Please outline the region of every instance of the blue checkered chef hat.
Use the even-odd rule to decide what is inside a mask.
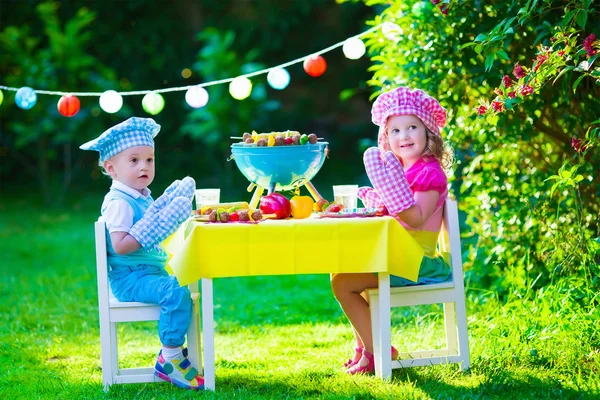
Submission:
[[[154,137],[160,132],[160,125],[150,118],[146,118],[132,117],[123,122],[118,124],[102,133],[99,137],[80,146],[81,150],[94,150],[99,152],[100,158],[100,163],[123,151],[129,148],[137,146],[149,146],[154,148]]]

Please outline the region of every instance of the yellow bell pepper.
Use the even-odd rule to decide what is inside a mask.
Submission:
[[[307,218],[312,214],[313,210],[314,200],[309,196],[293,196],[290,200],[291,209],[291,213],[294,218],[299,219]]]

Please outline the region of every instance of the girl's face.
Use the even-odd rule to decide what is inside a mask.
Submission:
[[[154,149],[149,146],[136,146],[127,149],[117,154],[104,162],[104,167],[106,171],[112,178],[121,182],[141,193],[143,189],[150,185],[153,180],[155,175],[154,154]]]
[[[403,161],[405,169],[411,166],[421,158],[426,148],[427,142],[427,138],[426,127],[418,116],[412,115],[401,115],[389,117],[387,121],[387,134],[390,147],[395,154]]]

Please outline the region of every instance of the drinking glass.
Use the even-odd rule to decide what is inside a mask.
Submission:
[[[215,204],[220,202],[220,188],[207,188],[205,189],[199,189],[195,190],[196,208],[199,209],[206,205]]]
[[[335,201],[343,205],[345,209],[353,209],[357,208],[357,199],[358,185],[333,185],[334,202]]]

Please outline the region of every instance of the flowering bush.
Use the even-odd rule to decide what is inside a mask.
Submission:
[[[475,284],[501,291],[509,287],[536,288],[558,279],[577,279],[596,290],[600,289],[598,249],[600,203],[596,200],[600,193],[598,145],[600,138],[600,68],[595,64],[600,43],[597,39],[600,15],[589,0],[531,1],[522,6],[504,1],[473,2],[449,0],[431,1],[367,0],[367,4],[383,7],[373,24],[384,24],[384,28],[370,35],[367,42],[373,60],[371,85],[380,88],[374,95],[400,85],[419,87],[436,96],[449,111],[449,125],[443,134],[455,149],[458,159],[453,183],[466,216],[463,242],[469,279]]]

